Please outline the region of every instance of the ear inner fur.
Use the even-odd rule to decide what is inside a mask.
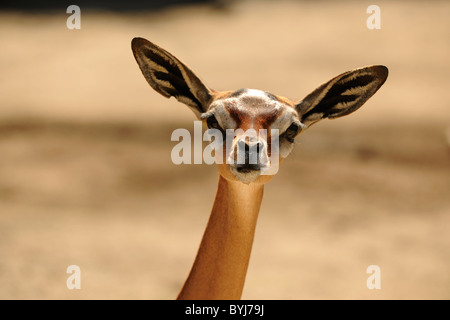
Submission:
[[[184,64],[170,53],[145,39],[141,38],[134,38],[132,42],[132,48],[134,56],[143,74],[147,81],[154,90],[166,97],[174,97],[179,101],[190,106],[198,116],[205,111],[212,98],[213,90],[208,89],[194,73]]]
[[[296,105],[297,110],[303,124],[309,125],[323,118],[335,118],[350,114],[362,106],[381,86],[385,82],[388,72],[386,67],[382,66],[371,66],[347,72],[337,76],[326,83],[320,86]]]

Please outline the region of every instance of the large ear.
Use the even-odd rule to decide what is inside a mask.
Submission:
[[[135,58],[144,76],[151,87],[162,95],[168,98],[172,96],[181,102],[189,106],[198,117],[205,112],[211,100],[213,91],[207,88],[191,70],[174,56],[165,50],[143,38],[134,38],[132,41],[132,50]]]
[[[318,121],[325,118],[335,118],[347,115],[353,112],[362,106],[382,85],[385,81],[388,75],[388,70],[385,66],[378,65],[358,69],[341,74],[332,79],[319,87],[301,101],[296,104],[296,109],[299,115],[301,122],[307,126],[309,126]]]

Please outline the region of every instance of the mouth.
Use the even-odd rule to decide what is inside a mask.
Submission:
[[[260,164],[236,164],[234,165],[230,165],[230,170],[231,172],[237,179],[246,184],[248,184],[254,181],[263,174],[267,167]]]
[[[258,164],[240,164],[236,165],[236,170],[238,173],[245,174],[249,173],[253,171],[258,171],[258,173],[261,169],[261,166]]]

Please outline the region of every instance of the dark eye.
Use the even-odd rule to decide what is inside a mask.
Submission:
[[[292,123],[285,132],[285,136],[288,141],[292,143],[293,143],[296,136],[297,136],[299,129],[299,125],[295,123]]]
[[[210,129],[215,129],[222,130],[217,120],[214,115],[212,115],[208,117],[206,121],[207,123],[207,127]]]

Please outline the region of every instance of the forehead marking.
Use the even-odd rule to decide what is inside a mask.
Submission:
[[[267,128],[284,112],[280,102],[274,95],[260,90],[252,89],[241,89],[232,93],[229,97],[224,100],[224,106],[238,126],[245,127],[254,127]]]
[[[230,94],[230,97],[235,98],[236,98],[240,96],[248,91],[248,89],[244,88],[237,90]]]
[[[259,97],[263,99],[267,99],[268,98],[275,101],[279,101],[278,97],[269,92],[253,89],[242,88],[233,92],[228,96],[231,98],[237,98],[246,95],[255,97]]]

